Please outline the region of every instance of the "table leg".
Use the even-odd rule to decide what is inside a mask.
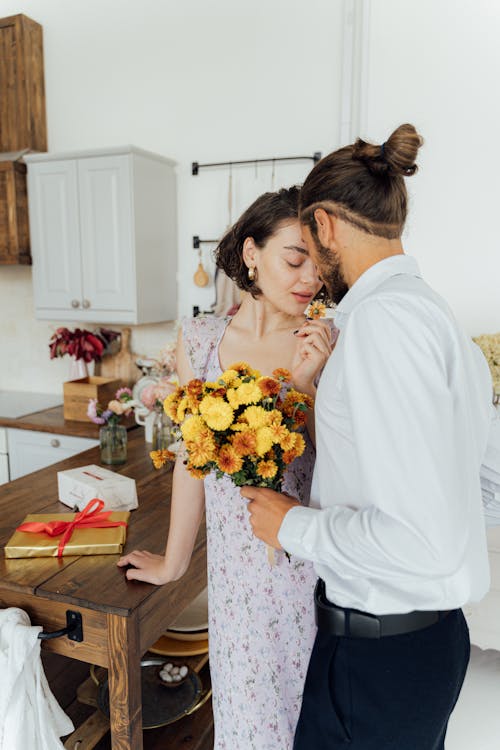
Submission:
[[[142,707],[139,638],[138,624],[135,617],[128,618],[116,615],[108,614],[108,632],[109,666],[108,673],[112,750],[142,750],[143,746],[142,729]]]

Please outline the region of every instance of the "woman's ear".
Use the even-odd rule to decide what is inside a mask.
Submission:
[[[254,268],[256,265],[256,261],[257,249],[254,241],[252,237],[246,237],[243,244],[242,256],[246,266],[249,268]]]
[[[335,238],[336,218],[327,212],[322,208],[318,208],[313,211],[317,229],[317,234],[319,241],[323,247],[330,248],[333,246]]]

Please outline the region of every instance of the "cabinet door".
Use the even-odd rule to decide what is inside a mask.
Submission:
[[[99,444],[98,440],[35,431],[14,429],[8,429],[8,443],[10,474],[10,479],[12,480],[30,473],[77,454]]]
[[[128,155],[118,155],[78,159],[78,173],[80,204],[82,271],[83,285],[83,307],[90,311],[136,311],[135,263],[133,233],[133,208],[131,184],[131,161]]]
[[[73,159],[30,164],[28,174],[29,207],[35,307],[43,318],[44,311],[66,311],[77,310],[81,305],[82,298],[78,206],[78,189],[76,163]]]

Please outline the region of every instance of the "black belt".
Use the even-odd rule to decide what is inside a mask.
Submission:
[[[375,615],[354,609],[340,607],[330,602],[326,597],[324,580],[318,579],[315,591],[315,602],[316,624],[319,630],[328,632],[336,636],[346,636],[358,638],[378,638],[412,632],[432,625],[443,619],[452,610],[440,611],[415,611],[403,614]]]

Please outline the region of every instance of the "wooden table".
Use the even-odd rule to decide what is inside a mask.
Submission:
[[[41,624],[47,632],[66,627],[66,610],[81,612],[83,624],[83,642],[77,643],[65,637],[43,642],[44,648],[76,659],[106,667],[109,681],[112,750],[142,750],[140,657],[158,638],[178,615],[206,586],[206,543],[204,526],[200,530],[188,572],[180,581],[158,587],[143,583],[126,581],[123,570],[116,567],[117,555],[100,555],[62,558],[0,559],[0,607],[18,606],[28,613],[33,624]],[[136,480],[140,507],[132,512],[125,551],[140,548],[159,553],[164,550],[167,535],[170,509],[171,473],[152,469],[142,429],[129,432],[127,463],[115,470]],[[93,449],[0,487],[0,544],[4,547],[14,529],[28,513],[69,511],[57,499],[57,471],[99,462],[99,448]]]

